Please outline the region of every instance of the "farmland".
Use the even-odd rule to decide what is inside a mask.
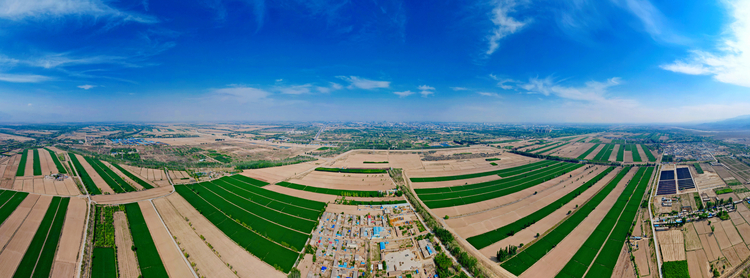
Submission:
[[[600,144],[595,144],[585,152],[577,157],[577,159],[584,159],[597,148]]]
[[[6,220],[28,195],[28,193],[24,192],[19,192],[6,190],[2,190],[0,193],[0,225]]]
[[[33,175],[36,176],[42,175],[41,160],[40,161],[39,151],[36,149],[34,149],[33,152]]]
[[[131,179],[136,182],[144,188],[149,189],[153,188],[153,186],[140,178],[131,173],[119,165],[115,163],[112,163],[112,165],[125,175]]]
[[[309,237],[325,204],[289,196],[267,190],[260,187],[263,183],[243,176],[231,176],[212,181],[175,187],[178,193],[225,234],[238,244],[260,259],[284,272],[288,272],[296,260],[305,243]]]
[[[83,183],[89,194],[94,195],[102,194],[100,189],[97,186],[91,177],[84,168],[78,159],[75,155],[70,155],[70,160],[71,160]]]
[[[287,182],[281,182],[276,184],[285,187],[299,190],[331,195],[353,197],[381,197],[386,194],[379,191],[370,191],[348,190],[322,188],[310,186]]]
[[[478,173],[450,176],[433,177],[411,178],[411,182],[432,182],[447,181],[467,179],[494,175],[498,175],[502,177],[514,175],[534,169],[544,167],[554,164],[556,163],[552,161],[541,161],[522,166],[512,168]]]
[[[655,162],[656,160],[656,158],[650,150],[648,146],[644,145],[640,145],[647,157],[649,162]]]
[[[23,150],[22,154],[16,174],[16,176],[25,176],[25,171],[27,162],[28,154],[28,149],[24,150]]]
[[[617,185],[629,170],[629,168],[625,168],[597,194],[586,203],[578,209],[569,217],[563,221],[555,228],[542,237],[534,243],[523,249],[513,257],[501,264],[501,266],[515,275],[519,275],[529,268],[571,233],[607,196]]]
[[[595,161],[608,161],[615,146],[615,144],[606,144],[593,159]]]
[[[314,170],[319,171],[329,172],[346,173],[367,174],[371,174],[386,173],[386,169],[359,169],[337,168],[333,168],[319,167]]]
[[[57,169],[58,173],[67,173],[66,169],[63,166],[55,152],[47,148],[43,148],[47,151],[48,151]]]
[[[51,270],[65,217],[70,198],[54,197],[51,202],[39,226],[13,277],[48,277]]]
[[[85,159],[103,179],[109,187],[113,189],[115,193],[121,193],[137,191],[131,185],[126,182],[119,176],[97,159],[88,157],[85,157]]]
[[[139,264],[140,271],[144,277],[168,277],[167,272],[160,257],[155,244],[144,219],[141,209],[137,203],[132,203],[124,206],[126,213],[133,240],[133,245],[135,249]]]
[[[531,167],[515,171],[515,176],[488,182],[459,186],[439,188],[417,189],[415,190],[419,197],[427,206],[434,209],[475,203],[500,197],[532,187],[546,181],[562,175],[583,166],[583,164],[563,163],[558,162],[536,170],[530,170]]]

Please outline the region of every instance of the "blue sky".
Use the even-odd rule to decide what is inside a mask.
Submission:
[[[717,1],[575,0],[419,1],[265,1],[259,0],[237,1],[212,0],[190,1],[0,0],[0,122],[114,121],[309,121],[434,121],[588,123],[662,123],[718,120],[750,113],[750,1],[728,0]]]

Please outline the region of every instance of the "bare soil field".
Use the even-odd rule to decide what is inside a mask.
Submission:
[[[98,204],[124,204],[143,201],[160,197],[168,195],[172,193],[173,187],[156,187],[156,188],[132,192],[122,193],[118,194],[102,195],[95,195],[91,196],[92,201],[96,202]]]
[[[334,202],[338,196],[334,195],[316,193],[312,192],[304,191],[280,186],[273,184],[262,187],[265,189],[291,196],[322,202]],[[355,198],[346,198],[353,200]]]
[[[75,183],[75,182],[72,177],[67,177],[69,178],[64,179],[63,183],[64,183],[70,195],[77,196],[75,195],[80,195],[82,194]]]
[[[693,173],[693,179],[697,188],[701,190],[725,186],[724,182],[719,175],[713,172],[707,171],[704,170],[704,174]]]
[[[743,243],[742,237],[740,235],[732,222],[732,221],[727,220],[725,221],[721,221],[721,225],[725,234],[726,234],[731,245],[735,245]]]
[[[527,157],[510,153],[504,153],[495,157],[501,160],[493,161],[497,166],[490,165],[486,158],[459,159],[455,160],[427,161],[423,161],[423,170],[408,170],[409,178],[418,177],[431,177],[448,176],[478,173],[509,168],[525,165],[540,160],[533,158]]]
[[[196,265],[198,276],[215,277],[233,277],[235,275],[217,255],[199,236],[192,228],[184,216],[180,215],[177,211],[167,199],[162,198],[154,201],[154,204],[159,212],[168,228],[186,254],[189,254],[188,260]]]
[[[31,242],[52,200],[52,196],[40,196],[27,216],[16,230],[11,231],[7,234],[3,234],[0,240],[0,244],[3,248],[0,254],[0,277],[11,277],[15,272]],[[30,194],[27,199],[32,196]]]
[[[172,238],[164,226],[158,214],[150,201],[142,201],[138,203],[144,218],[162,261],[170,277],[189,277],[193,276],[192,272],[190,268],[183,259],[183,255],[174,243]]]
[[[706,277],[705,274],[707,274],[708,262],[705,258],[705,254],[702,249],[695,251],[689,251],[686,255],[688,263],[688,270],[691,278],[701,278]],[[702,257],[698,255],[701,253]]]
[[[567,157],[576,158],[595,144],[587,143],[579,143],[574,141],[560,148],[543,153],[543,154],[548,155],[563,157]]]
[[[186,217],[192,223],[196,233],[205,236],[206,242],[210,243],[221,257],[222,261],[231,265],[233,270],[236,271],[239,277],[269,277],[284,278],[286,275],[276,270],[271,266],[265,263],[245,250],[230,239],[210,222],[178,194],[173,194],[166,198],[182,217]]]
[[[372,191],[389,190],[395,188],[395,184],[391,180],[389,174],[359,174],[337,173],[317,171],[312,171],[301,178],[296,178],[289,180],[289,182],[316,187],[335,189],[353,190]]]
[[[649,162],[648,157],[640,144],[637,144],[636,146],[636,150],[639,154],[642,161],[645,162]],[[652,154],[654,155],[655,158],[656,156],[656,154]]]
[[[602,166],[586,170],[578,175],[574,176],[573,180],[583,177],[574,183],[567,183],[563,185],[559,185],[514,203],[510,203],[498,208],[480,212],[462,217],[452,216],[445,222],[462,237],[467,238],[494,230],[527,216],[548,205],[576,189],[579,186],[600,173],[606,168]],[[562,207],[556,212],[548,216],[558,219],[562,219],[566,215],[567,211],[574,210],[576,205],[581,205],[592,196],[612,178],[615,176],[617,171],[612,171],[610,174],[570,202]],[[435,214],[441,209],[435,209]]]
[[[0,133],[0,141],[11,140],[22,141],[22,142],[26,141],[35,140],[32,138],[26,137],[8,134],[4,133]]]
[[[594,158],[606,145],[604,144],[599,144],[595,150],[590,153],[585,158],[586,160],[590,160]]]
[[[43,149],[37,149],[38,153],[39,151],[40,164],[42,172],[42,175],[50,175],[51,173],[50,169],[57,169],[55,168],[49,168],[48,162],[52,162],[51,157],[47,151]]]
[[[34,176],[33,169],[34,157],[33,152],[32,150],[28,150],[26,165],[19,165],[19,167],[25,167],[24,177],[32,177]]]
[[[630,253],[628,251],[627,246],[623,245],[620,251],[620,254],[617,260],[617,262],[613,271],[612,278],[625,278],[638,277],[635,275],[635,271],[631,263],[630,257]]]
[[[657,231],[656,234],[659,239],[659,245],[661,249],[663,261],[667,262],[674,261],[686,260],[686,257],[684,243],[684,239],[682,231],[674,229],[667,231]]]
[[[633,163],[633,156],[631,151],[624,151],[623,156],[623,162],[626,163]]]
[[[630,171],[605,199],[564,239],[554,248],[530,268],[518,277],[553,277],[562,270],[565,265],[581,247],[612,207],[619,196],[625,188],[628,180],[633,176],[635,171]],[[494,258],[495,254],[499,248],[503,248],[509,245],[517,245],[521,243],[527,244],[530,240],[522,242],[514,238],[529,231],[541,222],[537,223],[508,238],[480,250],[481,253],[489,258]],[[530,235],[532,240],[537,231],[535,231]],[[538,231],[542,236],[546,230]]]
[[[734,248],[731,247],[729,248],[722,249],[722,252],[732,266],[737,266],[740,264],[741,260],[734,249]]]
[[[68,209],[66,213],[65,220],[56,256],[53,265],[52,272],[52,277],[75,277],[79,260],[82,259],[80,253],[88,207],[87,199],[83,198],[71,198]]]
[[[9,189],[14,187],[13,186],[17,169],[20,161],[21,155],[16,154],[16,155],[11,156],[7,162],[5,170],[0,181],[0,187]]]
[[[566,187],[573,184],[575,182],[575,176],[585,172],[591,171],[591,168],[587,171],[584,166],[569,173],[532,187],[498,198],[488,200],[476,203],[451,207],[433,209],[433,212],[439,215],[447,215],[451,216],[462,215],[475,212],[482,211],[494,208],[533,196],[535,192],[544,192],[561,185]],[[573,178],[568,177],[571,175],[574,176]]]
[[[291,165],[258,169],[243,170],[241,174],[249,177],[265,181],[271,183],[276,183],[287,179],[304,172],[318,167],[321,162],[319,161],[313,161]]]
[[[373,151],[365,153],[361,152],[353,153],[345,157],[334,162],[330,167],[341,168],[384,168],[382,169],[390,168],[390,163],[364,163],[367,162],[389,162],[389,156],[386,151]]]
[[[128,165],[122,164],[121,167],[122,167],[131,173],[155,187],[167,186],[169,185],[169,181],[165,179],[163,180],[155,180],[154,173],[158,171],[163,171],[160,169],[151,169],[147,168],[135,167]]]
[[[703,234],[699,235],[703,248],[706,253],[707,257],[712,261],[717,259],[723,256],[720,249],[718,244],[712,234]]]
[[[694,227],[693,223],[688,223],[682,228],[685,244],[685,249],[688,251],[703,249],[701,244],[700,239]]]
[[[3,223],[0,227],[0,253],[4,247],[10,240],[13,235],[18,229],[30,212],[39,199],[40,195],[31,194],[27,196]]]
[[[131,235],[126,216],[122,210],[114,213],[113,217],[114,219],[115,239],[115,243],[117,247],[117,260],[119,277],[130,278],[136,278],[141,274],[134,250],[127,247],[133,245]]]
[[[616,161],[617,155],[617,154],[619,151],[619,149],[623,147],[623,146],[619,144],[615,144],[613,150],[612,148],[612,153],[610,154],[609,161]]]
[[[99,189],[100,189],[102,193],[114,194],[113,190],[102,178],[93,168],[81,155],[75,154],[76,157],[86,172],[91,178]]]
[[[116,174],[131,186],[137,190],[142,190],[144,186],[142,186],[122,173],[120,170],[113,166],[108,162],[104,161],[102,161],[102,163]]]
[[[712,166],[712,167],[716,172],[724,181],[736,180],[740,181],[739,180],[725,168],[725,166]]]
[[[171,178],[173,183],[176,184],[184,184],[194,182],[196,181],[194,179],[190,177],[188,173],[184,171],[180,171],[170,170],[169,173],[170,178]]]
[[[388,159],[389,165],[394,168],[401,168],[408,171],[415,170],[424,169],[422,165],[421,160],[418,154],[413,153],[409,152],[402,152],[390,151]]]

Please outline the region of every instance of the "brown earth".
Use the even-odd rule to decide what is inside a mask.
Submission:
[[[732,266],[737,266],[740,264],[741,260],[734,249],[735,248],[730,247],[730,248],[721,249],[724,256],[725,256]]]
[[[324,188],[352,190],[373,191],[384,191],[394,189],[395,185],[391,180],[389,174],[350,174],[316,171],[312,171],[300,179],[291,179],[289,182],[316,187]]]
[[[144,181],[145,181],[155,187],[159,187],[160,185],[155,184],[154,182],[150,180],[145,176],[141,175],[141,170],[146,168],[140,168],[122,164],[119,165],[122,167],[132,174]]]
[[[190,268],[183,259],[183,255],[174,243],[172,238],[162,223],[158,214],[150,201],[142,201],[138,203],[141,209],[144,218],[163,263],[168,273],[172,277],[191,277],[193,274]]]
[[[51,160],[51,158],[46,150],[42,149],[38,149],[37,151],[39,152],[40,163],[42,175],[50,175],[51,173],[48,163],[48,159]]]
[[[41,195],[29,194],[19,205],[3,223],[0,227],[0,252],[10,240],[13,235],[23,222],[26,218],[38,200]]]
[[[665,262],[685,260],[686,259],[684,243],[684,239],[682,231],[673,229],[668,231],[657,231],[656,234],[659,239],[659,245],[661,249],[662,255],[662,260]]]
[[[214,277],[232,277],[236,276],[217,255],[199,236],[186,221],[184,216],[180,215],[177,211],[167,199],[163,198],[154,201],[154,204],[159,212],[170,231],[176,239],[185,253],[189,254],[188,260],[196,264],[199,276]]]
[[[297,164],[259,169],[244,170],[241,174],[249,177],[265,181],[271,183],[276,183],[287,179],[291,177],[301,173],[315,168],[319,166],[320,162],[316,161],[309,162],[301,163]]]
[[[685,249],[688,251],[697,250],[702,248],[701,244],[700,239],[694,227],[693,223],[688,223],[682,228],[684,235],[685,245]]]
[[[33,177],[33,163],[34,159],[33,152],[32,150],[29,150],[27,156],[26,165],[21,165],[18,167],[25,167],[24,177]]]
[[[619,256],[611,277],[614,278],[619,278],[628,277],[626,278],[636,277],[634,269],[630,259],[630,254],[626,245],[623,245],[620,251],[620,255]]]
[[[564,239],[554,248],[526,271],[518,277],[552,277],[559,273],[565,265],[580,248],[612,207],[619,196],[624,190],[628,179],[633,175],[635,171],[630,171],[626,176],[588,216]],[[482,254],[490,258],[494,258],[494,254],[501,246],[504,247],[513,244],[518,245],[517,241],[506,241],[508,238],[505,240],[501,241],[481,250]],[[528,227],[510,238],[514,238],[521,233],[530,229]],[[503,244],[498,244],[502,242],[506,242]],[[531,226],[537,225],[538,223]]]
[[[612,153],[611,153],[609,158],[607,159],[610,161],[616,161],[617,157],[617,153],[618,153],[620,148],[622,148],[622,145],[618,144],[615,144],[613,150],[612,148]]]
[[[532,158],[510,153],[504,153],[496,157],[501,159],[497,161],[491,161],[499,164],[495,166],[490,165],[486,158],[480,158],[434,161],[422,161],[424,171],[417,169],[408,171],[410,177],[436,177],[460,175],[478,173],[516,167],[539,161],[539,159]]]
[[[119,277],[130,278],[139,277],[140,271],[135,252],[130,248],[133,244],[131,235],[126,216],[123,211],[117,211],[114,215],[115,243],[117,247],[117,258]]]
[[[4,238],[6,235],[9,239],[6,244],[2,244],[3,248],[0,254],[0,277],[11,277],[15,272],[35,234],[52,200],[52,196],[40,196],[37,202],[36,202],[26,218],[17,230],[8,234],[3,234]]]
[[[712,226],[716,227],[715,228],[714,233],[713,233],[716,238],[721,249],[725,249],[730,247],[733,245],[732,244],[725,231],[722,224],[723,221],[715,221],[717,222],[712,221]]]
[[[637,144],[636,146],[637,150],[636,150],[639,154],[640,157],[643,162],[649,162],[648,157],[642,147],[641,144]]]
[[[5,188],[9,188],[7,189],[13,188],[15,177],[16,172],[18,168],[18,165],[20,162],[21,155],[15,155],[11,156],[10,160],[9,160],[1,181],[0,183],[0,187]]]
[[[156,188],[132,192],[122,193],[118,194],[104,195],[92,195],[91,199],[98,204],[124,204],[136,202],[160,197],[165,196],[172,193],[172,187],[156,187]]]
[[[701,263],[703,263],[707,264],[707,262],[701,262],[698,257],[698,252],[702,252],[702,250],[697,250],[699,251],[688,251],[686,255],[688,263],[688,268],[689,274],[691,278],[701,278],[703,277],[701,267]]]
[[[586,160],[590,160],[594,158],[606,145],[604,144],[599,144],[594,150],[585,157]]]
[[[275,277],[282,278],[287,276],[272,267],[251,254],[235,243],[197,211],[190,204],[177,194],[172,194],[166,198],[177,210],[181,216],[188,218],[193,225],[196,233],[203,235],[219,254],[226,254],[220,258],[225,262],[231,265],[233,270],[237,271],[238,277]]]
[[[124,174],[118,169],[117,168],[112,166],[109,162],[103,161],[102,162],[103,164],[111,170],[117,175],[124,180],[124,181],[137,190],[142,190],[144,186],[142,186]]]
[[[76,157],[84,169],[83,169],[91,178],[94,182],[96,186],[100,189],[102,193],[107,194],[105,193],[114,194],[114,192],[102,178],[93,168],[81,155],[75,154]]]
[[[742,237],[740,235],[732,222],[727,220],[728,221],[721,221],[721,224],[725,233],[729,240],[731,245],[735,245],[743,243]]]
[[[79,259],[83,237],[88,206],[86,198],[71,198],[65,218],[65,222],[62,231],[58,249],[51,273],[53,277],[75,277]]]
[[[323,194],[305,191],[284,187],[273,184],[262,187],[265,189],[291,196],[322,202],[333,202],[337,199],[336,195]]]
[[[70,195],[75,195],[73,196],[80,195],[81,195],[81,193],[78,188],[73,179],[74,178],[69,177],[64,180],[64,183]]]
[[[437,188],[473,184],[501,179],[501,177],[497,175],[490,175],[486,176],[474,178],[458,180],[449,181],[431,182],[412,182],[411,184],[412,188],[418,189],[425,188]]]

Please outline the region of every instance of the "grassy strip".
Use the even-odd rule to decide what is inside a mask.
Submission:
[[[628,148],[629,145],[626,145],[620,144],[618,150],[616,157],[616,161],[621,162],[625,161],[624,160],[624,152],[629,149]]]
[[[299,253],[284,247],[260,235],[238,221],[234,219],[230,218],[216,207],[202,198],[197,193],[192,191],[188,186],[175,186],[175,190],[214,225],[236,243],[255,256],[285,273],[290,271],[298,257]]]
[[[484,142],[487,144],[494,144],[511,143],[521,141],[520,139],[508,139],[510,140],[505,140],[490,142]]]
[[[95,183],[91,178],[82,165],[78,159],[74,154],[70,154],[69,156],[75,167],[89,194],[94,195],[98,195],[102,193]]]
[[[41,163],[40,158],[39,151],[36,149],[34,149],[33,152],[33,174],[34,176],[38,176],[42,175]]]
[[[618,175],[611,181],[592,198],[586,203],[578,209],[569,217],[563,220],[560,224],[547,234],[535,242],[519,252],[513,257],[500,265],[510,272],[518,276],[529,268],[559,243],[575,229],[606,197],[611,192],[630,169],[631,168],[625,168],[618,173]]]
[[[63,173],[63,174],[67,173],[67,172],[58,158],[55,152],[47,148],[43,148],[47,151],[48,151],[59,173]]]
[[[22,153],[22,155],[16,174],[16,176],[23,176],[25,175],[25,171],[28,153],[28,150],[24,150]]]
[[[597,154],[594,158],[593,160],[598,161],[608,161],[609,156],[610,156],[614,146],[614,144],[606,144]]]
[[[13,277],[44,277],[49,277],[49,276],[62,229],[70,198],[53,197],[53,198],[33,238],[20,263]]]
[[[550,148],[544,149],[537,152],[534,154],[540,154],[542,153],[551,151],[557,149],[566,145],[570,143],[568,142],[554,146]]]
[[[698,174],[704,174],[704,172],[702,168],[699,164],[700,163],[694,163],[693,165],[695,168]]]
[[[0,192],[0,226],[4,222],[28,195],[29,193],[25,192],[5,191]]]
[[[117,265],[115,259],[115,249],[110,247],[95,247],[92,253],[92,257],[91,278],[117,278]]]
[[[690,278],[688,267],[688,263],[685,259],[681,261],[677,261],[665,262],[662,265],[662,273],[665,278]]]
[[[637,196],[637,186],[644,176],[646,168],[640,168],[620,195],[615,203],[582,246],[574,255],[557,276],[558,277],[583,277],[586,272],[605,243],[611,232],[618,222],[618,220],[623,214],[632,195]],[[639,203],[641,198],[637,198],[639,199],[632,203]],[[617,251],[619,255],[619,247]]]
[[[575,164],[565,163],[564,166],[556,169],[545,172],[544,175],[531,179],[524,180],[521,183],[506,187],[493,187],[491,191],[487,191],[483,188],[470,191],[460,192],[454,194],[450,193],[443,193],[442,198],[430,201],[424,201],[425,205],[431,208],[438,208],[455,206],[475,203],[500,197],[520,191],[537,185],[570,172],[578,168],[583,166],[583,164]]]
[[[236,191],[241,195],[245,192],[252,194],[258,197],[263,197],[275,201],[270,203],[266,206],[274,207],[277,203],[280,205],[290,205],[296,207],[319,212],[326,207],[326,203],[296,197],[287,195],[269,190],[262,189],[256,184],[252,184],[252,181],[264,183],[266,182],[259,181],[240,175],[235,175],[233,176],[226,177],[226,181],[242,191]]]
[[[590,142],[589,140],[589,143],[600,143],[601,141],[600,139],[596,138],[594,140],[593,138]]]
[[[479,250],[514,234],[528,227],[559,209],[564,205],[571,201],[578,196],[591,187],[612,171],[615,167],[608,167],[608,168],[573,191],[544,207],[531,214],[516,221],[494,230],[482,234],[467,238],[467,241]]]
[[[507,178],[471,184],[447,187],[429,188],[424,188],[414,189],[420,199],[429,201],[431,200],[447,199],[442,194],[462,192],[486,188],[492,188],[510,186],[520,183],[529,178],[534,178],[545,173],[565,166],[565,163],[556,163],[551,165],[547,166]]]
[[[342,204],[347,205],[365,205],[378,206],[382,205],[399,204],[403,204],[408,202],[406,200],[402,200],[382,201],[360,201],[350,200],[346,200],[342,202]]]
[[[146,223],[138,203],[132,203],[124,205],[127,216],[128,222],[131,232],[140,270],[143,277],[168,277],[168,275],[157,250]]]
[[[721,189],[715,189],[715,192],[717,195],[729,193],[733,192],[733,189],[729,188],[725,188]]]
[[[502,159],[499,158],[489,158],[485,159],[485,161],[498,161]]]
[[[562,143],[560,142],[551,142],[553,143],[546,144],[542,146],[532,149],[526,150],[526,152],[535,153],[537,151],[550,147],[560,144]]]
[[[118,175],[105,165],[99,160],[94,158],[85,157],[85,158],[112,189],[117,193],[133,192],[137,190],[125,181]]]
[[[549,161],[538,161],[540,162],[531,163],[526,165],[510,168],[485,172],[452,176],[432,177],[410,178],[411,182],[431,182],[448,181],[466,179],[495,175],[499,175],[503,177],[514,175],[533,170],[542,167],[550,165],[556,163]]]
[[[651,162],[655,162],[656,160],[655,156],[653,154],[650,150],[648,146],[644,145],[641,145],[641,146],[645,153],[650,163]]]
[[[576,141],[577,142],[581,143],[586,141],[585,140],[589,138],[590,137],[585,137],[583,138]]]
[[[600,144],[596,144],[593,146],[585,152],[576,158],[581,160],[586,158],[584,157],[586,157],[597,148]]]
[[[642,160],[638,151],[637,145],[635,144],[631,144],[630,146],[632,154],[633,160],[633,162],[642,162]]]
[[[648,186],[648,183],[653,172],[654,167],[646,167],[646,171],[638,183],[636,191],[631,198],[618,199],[616,206],[623,206],[624,210],[617,221],[617,223],[602,248],[585,277],[609,277],[612,275],[623,245],[632,231],[633,223],[636,217],[641,201]],[[627,202],[626,206],[621,204]],[[634,176],[633,181],[636,180]]]
[[[382,197],[386,195],[378,191],[366,191],[344,190],[332,189],[315,187],[292,183],[286,182],[277,183],[277,185],[289,188],[323,194],[342,196],[351,197]]]
[[[349,173],[370,174],[382,174],[387,173],[387,169],[360,169],[338,168],[333,168],[319,167],[314,170],[319,171],[328,172]]]
[[[115,163],[110,163],[121,172],[134,181],[140,185],[145,189],[149,189],[153,188],[153,186],[145,181],[136,176],[122,167]]]
[[[362,163],[367,164],[386,164],[390,162],[386,161],[365,161]]]

